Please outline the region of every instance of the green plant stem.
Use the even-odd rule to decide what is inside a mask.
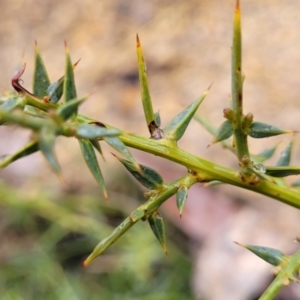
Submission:
[[[296,279],[293,274],[299,270],[300,266],[300,251],[297,251],[294,255],[290,257],[289,261],[285,264],[276,277],[267,289],[259,299],[260,300],[267,300],[274,299],[275,297],[283,287],[289,284],[290,280],[296,280]]]
[[[288,188],[277,185],[276,183],[265,179],[261,179],[256,183],[251,184],[243,181],[240,177],[238,171],[236,170],[224,167],[191,154],[181,149],[169,141],[164,139],[158,140],[151,139],[123,132],[119,137],[124,144],[130,147],[159,156],[182,165],[189,169],[201,174],[208,176],[214,180],[216,180],[263,194],[295,207],[300,208],[300,194],[298,190],[292,188]],[[18,114],[12,114],[0,111],[0,117],[6,117],[9,121],[25,127],[40,129],[45,123],[41,122],[49,122],[49,125],[56,124],[51,120],[42,120],[26,118]],[[89,123],[96,121],[84,116],[78,115],[77,119],[79,123]],[[10,155],[4,160],[7,162],[11,161]],[[109,125],[106,125],[107,128],[115,128]],[[0,161],[0,167],[2,167]]]
[[[171,144],[164,140],[156,140],[144,138],[137,135],[128,134],[119,136],[125,145],[146,152],[159,156],[182,165],[200,174],[204,174],[219,181],[260,193],[295,207],[300,208],[300,194],[298,190],[291,188],[281,187],[270,181],[260,179],[258,183],[252,184],[246,183],[242,181],[238,174],[238,171],[215,164],[199,157],[193,155]]]
[[[0,168],[4,168],[16,160],[20,159],[19,158],[27,156],[36,152],[39,150],[39,146],[37,141],[31,141],[19,150],[11,155],[4,156],[0,161]]]
[[[237,156],[240,162],[244,156],[250,157],[248,146],[247,138],[247,134],[244,133],[242,129],[243,121],[243,86],[242,63],[242,46],[241,23],[239,2],[237,0],[237,4],[235,13],[234,24],[233,36],[232,57],[232,108],[235,113],[235,124],[233,124],[234,130],[234,136]]]
[[[57,104],[52,104],[48,102],[48,103],[45,102],[37,97],[36,97],[33,95],[26,94],[25,97],[25,104],[33,106],[47,112],[48,111],[51,109],[55,109],[60,106]]]
[[[173,195],[175,194],[180,186],[183,185],[190,187],[197,182],[206,179],[196,174],[194,175],[189,173],[183,177],[171,183],[165,184],[162,190],[157,193],[153,191],[154,193],[148,200],[131,213],[131,215],[124,220],[108,237],[104,239],[97,245],[93,251],[84,262],[82,266],[86,266],[98,256],[103,253],[106,249],[116,241],[137,222],[142,219],[147,219],[153,212],[157,211],[160,206]]]

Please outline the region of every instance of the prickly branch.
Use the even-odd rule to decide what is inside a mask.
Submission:
[[[140,220],[149,222],[150,227],[167,254],[164,222],[158,211],[163,202],[175,195],[180,217],[183,213],[188,196],[189,187],[197,183],[208,185],[229,184],[263,194],[300,209],[300,194],[297,181],[291,187],[284,182],[284,176],[300,174],[300,167],[290,166],[292,141],[282,153],[276,166],[267,166],[263,163],[274,155],[276,146],[266,150],[257,155],[252,154],[248,146],[248,136],[258,139],[293,132],[289,130],[283,130],[271,125],[260,122],[253,122],[253,113],[243,114],[243,83],[245,78],[242,69],[242,51],[241,18],[239,1],[237,1],[234,20],[232,55],[232,94],[231,107],[223,109],[225,121],[217,128],[195,113],[208,94],[209,88],[195,101],[175,116],[162,129],[159,113],[154,113],[141,43],[138,35],[136,41],[137,49],[138,67],[141,89],[141,98],[147,127],[150,133],[150,138],[129,133],[78,113],[80,105],[87,100],[87,96],[77,97],[74,71],[79,61],[72,63],[68,47],[65,44],[65,74],[54,82],[50,82],[46,68],[36,43],[35,46],[35,66],[32,93],[21,85],[21,77],[26,67],[25,63],[13,76],[12,83],[15,92],[0,98],[0,125],[15,125],[27,128],[34,133],[32,140],[16,153],[3,156],[0,162],[0,168],[4,168],[18,159],[39,151],[43,154],[53,171],[62,179],[62,171],[54,151],[55,141],[58,136],[75,137],[78,141],[83,158],[106,198],[108,197],[102,172],[96,153],[102,154],[100,143],[107,143],[124,158],[114,155],[124,166],[148,191],[144,196],[148,199],[116,228],[110,236],[100,242],[82,265],[86,266]],[[220,142],[237,156],[239,169],[231,169],[216,164],[182,150],[177,144],[184,134],[193,117],[214,136],[210,145]],[[186,175],[173,182],[166,183],[158,172],[146,166],[139,164],[128,148],[133,148],[162,157],[186,167],[187,171]],[[283,278],[291,279],[292,274],[299,271],[297,255],[288,257],[273,250],[256,246],[244,246],[268,262],[275,262],[282,267],[274,286],[278,287]],[[270,287],[271,293],[268,289],[267,295],[274,295],[278,290]],[[232,136],[233,143],[229,142]]]

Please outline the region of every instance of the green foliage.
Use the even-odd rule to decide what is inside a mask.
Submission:
[[[119,194],[112,195],[109,206],[99,200],[99,196],[88,192],[73,195],[62,193],[54,195],[45,191],[44,187],[38,188],[37,195],[25,195],[20,191],[7,187],[4,182],[0,181],[1,207],[1,218],[0,227],[2,238],[6,238],[9,248],[2,247],[0,267],[0,291],[1,299],[45,299],[50,300],[81,299],[118,299],[122,294],[122,299],[129,300],[136,299],[149,300],[153,297],[163,300],[174,300],[187,298],[192,299],[189,286],[189,276],[192,267],[184,251],[170,240],[172,251],[167,260],[145,222],[132,229],[132,235],[128,235],[118,243],[118,247],[111,249],[95,267],[91,269],[81,267],[82,260],[91,250],[99,238],[104,238],[114,228],[106,222],[114,223],[114,219],[125,217],[124,212],[119,206]],[[127,194],[126,201],[133,204],[137,201]],[[131,188],[136,189],[132,184]]]
[[[86,164],[102,190],[105,198],[107,194],[103,176],[96,155],[96,150],[102,155],[99,141],[106,143],[127,159],[118,158],[128,171],[148,190],[145,194],[146,199],[109,234],[102,222],[89,219],[97,235],[102,239],[84,261],[82,266],[87,266],[131,228],[140,221],[148,220],[151,228],[165,252],[167,252],[165,227],[162,217],[157,213],[160,206],[172,196],[176,195],[178,209],[181,216],[187,200],[189,188],[197,182],[208,187],[218,183],[228,184],[250,190],[270,197],[300,209],[300,191],[284,181],[284,177],[300,174],[300,167],[290,165],[293,142],[283,151],[276,166],[265,166],[261,164],[274,155],[276,147],[268,149],[258,155],[252,154],[248,146],[248,136],[255,138],[265,138],[294,131],[280,129],[272,125],[260,122],[253,122],[253,113],[243,113],[243,84],[245,77],[242,70],[242,43],[240,6],[238,0],[234,17],[231,74],[231,108],[224,108],[224,120],[218,129],[200,116],[194,115],[208,92],[170,120],[164,129],[160,129],[161,123],[159,113],[154,114],[148,83],[145,63],[139,38],[137,37],[138,68],[141,90],[141,99],[147,124],[150,134],[150,138],[126,132],[112,126],[82,115],[78,111],[86,97],[77,97],[74,70],[78,62],[73,65],[67,45],[65,48],[65,74],[51,85],[47,71],[41,55],[36,45],[33,93],[26,90],[20,83],[20,79],[26,67],[25,63],[11,80],[15,91],[9,97],[1,99],[0,114],[0,125],[15,125],[29,129],[33,134],[32,141],[15,153],[4,156],[0,162],[0,168],[4,168],[18,159],[40,150],[56,174],[61,177],[61,170],[55,155],[54,144],[57,136],[73,137],[77,138]],[[220,142],[236,156],[239,168],[233,169],[221,166],[185,151],[178,146],[177,142],[185,133],[193,117],[201,123],[214,137],[211,144]],[[274,281],[260,299],[273,299],[280,289],[292,280],[296,280],[300,272],[299,253],[288,256],[275,249],[259,246],[246,245],[245,247],[266,261],[278,267],[278,274]],[[186,167],[186,175],[172,182],[165,182],[160,174],[151,168],[138,163],[128,148],[134,148],[166,159]],[[41,266],[35,265],[36,275],[41,273],[40,268],[47,269],[51,277],[56,276],[62,280],[59,286],[52,287],[51,279],[45,291],[50,287],[57,292],[60,289],[69,294],[63,294],[64,299],[73,297],[68,285],[68,280],[75,280],[62,272],[60,264],[50,267],[49,261],[55,261],[57,257],[47,254],[42,246],[35,258],[38,263],[41,258]],[[69,218],[69,212],[58,209],[55,219],[51,219],[52,225],[75,229],[82,233],[82,217],[76,214],[71,216],[68,224],[63,217]],[[51,238],[51,229],[43,239],[50,248],[59,241],[58,237],[51,244],[47,235]],[[30,262],[30,257],[15,263],[21,269]],[[55,204],[49,202],[46,211],[54,210]],[[98,291],[105,295],[105,288],[101,286]],[[21,271],[13,276],[27,276]],[[154,296],[152,291],[151,298],[159,299],[160,295]],[[43,215],[44,218],[51,218],[51,212],[49,216]],[[227,141],[232,135],[233,141]],[[94,239],[89,242],[96,244]],[[79,288],[85,290],[85,285]]]

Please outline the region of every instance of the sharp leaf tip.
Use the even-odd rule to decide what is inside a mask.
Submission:
[[[140,47],[140,40],[138,34],[136,34],[136,43],[137,47]]]

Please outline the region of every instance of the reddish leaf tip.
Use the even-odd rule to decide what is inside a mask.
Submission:
[[[136,46],[139,47],[141,46],[140,41],[138,34],[136,34]]]
[[[233,240],[234,243],[242,247],[246,247],[244,245],[239,243],[240,242],[234,241]]]
[[[237,0],[236,5],[236,13],[239,14],[240,12],[240,4],[239,0]]]
[[[112,155],[119,160],[120,158],[118,156],[111,152]]]
[[[80,265],[85,268],[88,264],[86,260]]]
[[[74,68],[78,65],[81,60],[81,58],[79,59],[74,63],[73,68]]]
[[[207,89],[206,92],[207,93],[210,89],[214,83],[215,82],[212,82]]]
[[[64,45],[66,53],[67,52],[69,51],[68,45],[66,40],[64,40]]]

